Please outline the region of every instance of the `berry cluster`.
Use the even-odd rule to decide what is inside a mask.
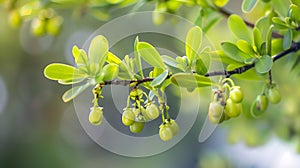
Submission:
[[[228,78],[227,78],[222,81],[220,86],[218,89],[214,91],[213,95],[213,99],[211,103],[210,103],[208,116],[210,121],[215,124],[221,123],[226,120],[233,118],[238,117],[242,111],[242,105],[241,103],[243,99],[243,93],[240,87],[239,86],[235,86],[232,80]]]
[[[281,96],[276,84],[274,83],[268,83],[264,88],[261,94],[257,96],[253,103],[252,102],[251,111],[251,115],[255,117],[259,116],[264,113],[267,109],[269,102],[273,104],[278,104],[281,100]]]
[[[158,107],[155,102],[151,99],[149,97],[143,90],[136,87],[134,87],[128,96],[127,105],[124,109],[121,120],[124,125],[129,127],[130,132],[135,133],[140,133],[144,129],[145,123],[157,119],[161,114],[162,118],[162,123],[159,127],[159,133],[160,137],[163,141],[167,141],[172,139],[178,132],[179,127],[175,120],[171,119],[168,113],[169,108],[163,100],[162,97],[157,95],[159,100],[160,106]],[[103,113],[103,108],[98,106],[98,99],[103,98],[102,93],[102,87],[100,83],[93,89],[94,97],[93,101],[94,105],[91,109],[89,116],[89,120],[91,124],[98,126],[102,123]]]

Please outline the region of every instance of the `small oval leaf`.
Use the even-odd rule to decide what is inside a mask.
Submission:
[[[151,86],[154,87],[158,86],[167,78],[168,74],[168,70],[165,70],[165,71],[160,74],[160,75],[155,78],[154,79],[151,83]]]
[[[248,13],[254,8],[257,3],[257,0],[244,0],[242,4],[242,11],[246,13]]]
[[[180,87],[189,88],[189,89],[199,87],[204,87],[214,85],[216,86],[217,84],[210,80],[210,78],[196,74],[189,73],[191,74],[185,73],[177,73],[171,77],[171,82],[176,85]]]
[[[239,15],[233,14],[228,19],[228,25],[230,29],[235,36],[240,39],[246,40],[247,42],[251,43],[251,38],[250,33],[245,23],[241,17]]]
[[[97,35],[99,36],[94,37],[91,42],[90,45],[88,52],[90,63],[92,67],[91,68],[92,74],[94,74],[98,73],[99,70],[101,70],[106,60],[107,60],[108,50],[109,47],[107,39],[103,36],[101,35]]]
[[[48,79],[55,80],[67,80],[79,78],[83,78],[86,76],[83,74],[79,73],[78,69],[72,66],[60,63],[53,63],[46,66],[46,68],[44,70],[44,74]]]
[[[137,46],[137,50],[142,58],[148,63],[153,66],[158,68],[165,69],[166,69],[166,67],[160,55],[156,49],[150,44],[146,42],[138,42]]]
[[[190,66],[193,62],[197,54],[199,49],[200,49],[202,41],[202,33],[203,35],[201,28],[197,26],[191,28],[188,33],[186,39],[186,55],[188,58]]]
[[[257,60],[255,64],[255,68],[258,73],[263,74],[269,72],[271,70],[273,63],[273,59],[268,55],[264,55],[259,59]]]
[[[73,87],[65,92],[62,97],[63,101],[66,102],[70,101],[71,100],[77,96],[87,88],[91,85],[88,83],[84,84],[86,85],[77,86]]]

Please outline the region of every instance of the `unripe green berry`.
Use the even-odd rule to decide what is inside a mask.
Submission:
[[[179,127],[175,120],[171,119],[170,123],[169,124],[169,125],[172,130],[173,136],[177,135],[178,133]]]
[[[266,110],[268,106],[268,98],[264,95],[258,95],[256,99],[252,104],[251,109],[251,111],[250,111],[252,115],[253,116],[255,117],[260,115],[264,113]]]
[[[47,19],[46,29],[47,33],[54,36],[58,35],[60,31],[63,21],[63,18],[60,16],[56,16],[52,18],[51,17],[48,21]]]
[[[100,125],[102,123],[103,113],[102,107],[92,107],[90,110],[89,118],[89,122],[94,125]]]
[[[231,99],[227,99],[225,109],[226,116],[227,114],[230,117],[238,117],[240,114],[242,110],[242,106],[241,103],[236,103]]]
[[[31,24],[32,32],[35,36],[41,36],[45,35],[46,31],[46,20],[42,19],[37,19],[37,18],[31,21],[33,22]]]
[[[14,10],[10,12],[9,15],[8,19],[11,26],[15,28],[21,27],[20,26],[22,22],[22,19],[18,10]]]
[[[122,115],[122,122],[125,126],[129,126],[133,124],[135,120],[135,115],[130,108],[129,108],[125,109],[125,110]]]
[[[240,87],[238,86],[233,86],[230,91],[230,92],[229,96],[231,100],[235,103],[241,103],[243,99],[244,95],[243,97],[243,93]]]
[[[223,116],[224,106],[223,106],[218,102],[211,102],[209,108],[208,117],[211,122],[215,124],[221,123],[223,120]]]
[[[149,118],[149,119],[153,120],[157,118],[158,118],[160,113],[159,114],[159,110],[157,106],[158,105],[156,105],[153,103],[152,103],[146,107],[146,114]]]
[[[133,133],[139,133],[143,130],[145,123],[143,122],[134,122],[134,123],[130,125],[130,131]]]
[[[273,87],[273,88],[268,89],[267,98],[268,96],[269,101],[273,104],[278,104],[281,100],[281,96],[279,90],[277,88]]]
[[[172,139],[173,137],[173,132],[171,128],[168,124],[162,124],[164,125],[160,126],[159,135],[161,139],[161,140],[166,141],[168,141]]]

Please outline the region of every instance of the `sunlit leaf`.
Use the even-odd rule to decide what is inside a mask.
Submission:
[[[219,7],[221,7],[225,6],[228,2],[230,0],[213,0],[214,4]]]
[[[58,80],[58,83],[65,85],[75,84],[83,81],[85,78],[77,78],[79,79],[74,79],[62,80]]]
[[[257,3],[257,0],[244,0],[242,4],[242,8],[243,12],[248,13],[252,10]]]
[[[120,60],[117,56],[110,52],[108,52],[108,54],[106,62],[111,63],[120,64],[122,62],[121,59]]]
[[[253,30],[253,34],[254,44],[257,50],[256,52],[260,52],[260,48],[262,43],[263,43],[262,37],[260,36],[262,36],[260,31],[256,26]]]
[[[258,73],[263,74],[269,72],[271,70],[273,63],[273,61],[271,57],[267,55],[263,55],[260,59],[257,60],[255,64],[255,68]]]
[[[210,79],[210,78],[196,74],[191,74],[193,73],[187,74],[189,73],[177,73],[171,77],[171,82],[176,85],[180,87],[190,88],[203,87],[214,85],[217,85],[212,81]]]
[[[72,52],[75,62],[79,68],[79,66],[88,66],[88,59],[86,54],[84,50],[80,49],[75,45],[74,45],[72,49]]]
[[[134,53],[135,61],[138,73],[140,74],[143,79],[144,77],[142,66],[141,59],[138,51],[137,44],[139,43],[139,39],[138,36],[137,36],[134,43]]]
[[[104,64],[107,59],[108,52],[108,48],[109,48],[107,39],[103,36],[101,35],[99,35],[95,37],[91,41],[88,53],[91,66],[91,69],[92,73],[96,74],[100,70],[101,70]]]
[[[228,25],[230,29],[235,36],[240,39],[246,40],[247,42],[251,43],[251,38],[250,33],[245,23],[241,17],[239,15],[233,14],[228,19]]]
[[[186,55],[188,58],[190,66],[193,62],[196,56],[198,51],[200,48],[202,41],[202,33],[203,35],[201,28],[197,26],[191,28],[188,33],[186,39]]]
[[[108,81],[113,79],[117,77],[119,72],[119,66],[117,64],[111,63],[106,65],[105,65],[102,70],[101,73],[105,74],[103,76],[103,81]],[[98,82],[100,81],[95,81]]]
[[[166,67],[160,55],[156,49],[150,44],[146,42],[138,42],[137,46],[137,50],[142,58],[148,63],[153,66],[158,68],[165,69],[166,69]]]
[[[58,63],[51,63],[53,64],[49,64],[44,70],[44,74],[46,78],[53,80],[69,80],[79,78],[83,78],[87,76],[79,72],[78,69],[77,69],[74,67],[69,65]]]
[[[244,40],[238,40],[237,43],[238,48],[245,53],[249,54],[250,55],[254,55],[254,52],[252,47],[251,44]]]
[[[252,57],[248,55],[241,51],[235,44],[228,42],[223,42],[221,46],[225,54],[232,59],[238,62],[244,62],[245,59],[250,58]]]
[[[91,85],[88,83],[84,84],[86,85],[77,86],[73,87],[65,92],[62,97],[63,101],[66,102],[70,101],[71,100],[77,96]]]
[[[160,76],[155,77],[153,81],[151,82],[151,86],[154,87],[158,86],[163,82],[165,82],[163,81],[167,78],[168,74],[168,70],[166,70],[159,75]]]

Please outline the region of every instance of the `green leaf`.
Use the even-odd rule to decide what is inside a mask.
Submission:
[[[66,102],[70,101],[71,100],[77,96],[91,85],[88,83],[84,84],[86,85],[77,86],[73,87],[65,92],[62,97],[63,101]]]
[[[119,70],[118,77],[121,79],[128,80],[133,79],[133,77],[127,65],[123,62],[122,61],[119,65]]]
[[[155,67],[163,69],[166,69],[166,67],[160,55],[156,49],[150,44],[146,42],[138,42],[137,46],[137,50],[140,55],[146,62]]]
[[[271,21],[270,17],[266,16],[264,17],[262,17],[256,22],[255,27],[257,27],[261,34],[261,39],[265,40],[267,35],[267,33],[269,29],[269,28],[272,24],[272,19]]]
[[[138,73],[140,74],[143,79],[144,77],[142,66],[141,60],[137,47],[138,42],[139,44],[139,40],[138,36],[137,36],[134,43],[134,51],[135,61]]]
[[[275,27],[279,29],[288,29],[289,27],[285,21],[278,17],[273,17],[272,19],[272,23],[273,22]]]
[[[259,58],[255,64],[255,68],[258,73],[263,74],[269,72],[271,70],[273,63],[273,62],[272,58],[268,55],[264,55],[260,58]]]
[[[219,7],[223,7],[227,4],[229,0],[213,0],[214,4]]]
[[[68,80],[80,78],[84,78],[87,76],[79,72],[78,69],[77,69],[74,67],[69,65],[58,63],[53,63],[46,66],[46,68],[44,70],[44,74],[48,79],[55,80]]]
[[[230,64],[241,65],[241,62],[236,61],[233,59],[232,59],[221,50],[216,50],[218,51],[213,52],[210,54],[212,59],[212,60],[226,64]]]
[[[106,62],[108,63],[112,63],[119,64],[122,62],[117,56],[110,52],[108,52],[107,58]]]
[[[103,79],[101,80],[106,81],[108,81],[113,79],[117,77],[118,76],[119,68],[118,64],[111,63],[106,65],[105,65],[102,70],[101,73],[105,74],[103,75]],[[95,82],[99,82],[101,81],[97,81]]]
[[[176,85],[180,87],[189,88],[189,89],[199,87],[203,87],[210,86],[212,85],[217,86],[217,84],[210,80],[210,78],[196,74],[186,73],[177,73],[171,77],[171,82]]]
[[[228,42],[223,42],[221,45],[222,48],[225,54],[230,58],[236,61],[241,63],[244,62],[245,59],[250,58],[251,58],[251,57],[240,50],[235,44]]]
[[[291,2],[299,7],[300,7],[300,1],[298,0],[291,0]]]
[[[198,58],[196,61],[195,69],[197,74],[201,75],[205,75],[207,72],[207,67],[206,66],[202,60],[203,59]]]
[[[61,84],[66,85],[75,84],[83,81],[85,78],[77,78],[79,79],[74,79],[62,80],[58,80],[58,83]]]
[[[260,52],[260,48],[262,43],[263,43],[262,39],[261,35],[262,37],[260,30],[256,27],[254,27],[253,32],[254,45],[255,45],[257,51],[255,52]]]
[[[244,40],[238,40],[237,43],[238,48],[242,51],[254,57],[254,53],[255,54],[251,45],[251,44]]]
[[[290,29],[284,34],[283,43],[283,49],[285,50],[289,48],[290,48],[290,47],[292,43],[293,33],[291,29]]]
[[[168,74],[168,70],[165,70],[165,71],[160,74],[160,75],[155,78],[154,79],[151,83],[151,86],[154,87],[158,86],[167,78]]]
[[[189,65],[193,65],[192,64],[201,46],[203,33],[202,32],[201,28],[197,26],[196,26],[192,28],[191,28],[188,33],[186,39],[186,56],[187,56],[189,61]]]
[[[250,43],[251,43],[251,38],[250,33],[245,23],[241,17],[239,15],[233,14],[228,19],[228,23],[229,27],[232,32],[237,38],[245,40]]]
[[[108,51],[109,48],[107,39],[103,36],[101,35],[99,35],[95,37],[91,41],[88,53],[91,66],[91,70],[93,74],[95,74],[99,72],[102,68],[104,64],[107,59]]]
[[[257,0],[244,0],[242,4],[242,11],[246,13],[249,13],[254,7],[257,3]]]
[[[266,38],[266,54],[271,55],[272,47],[272,34],[274,25],[271,25],[268,30]]]
[[[88,65],[88,59],[85,51],[81,49],[79,49],[75,44],[72,49],[72,53],[76,64],[77,64],[78,67],[83,66],[87,67]]]
[[[177,68],[177,64],[178,64],[176,60],[171,57],[166,55],[163,55],[161,56],[163,60],[170,72],[175,73],[183,72],[181,69]]]

